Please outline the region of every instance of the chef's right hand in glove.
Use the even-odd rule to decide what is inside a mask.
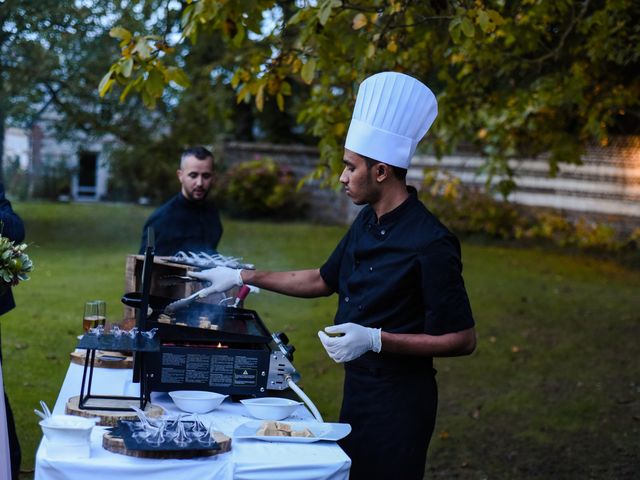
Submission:
[[[213,293],[224,292],[235,286],[242,286],[243,282],[241,276],[241,269],[235,269],[221,266],[197,272],[193,271],[186,272],[190,276],[204,281],[211,282],[210,286],[200,290],[198,297],[202,298],[205,297]]]
[[[323,331],[319,331],[318,335],[326,351],[333,360],[339,363],[347,362],[355,359],[359,357],[370,350],[379,353],[382,347],[381,340],[381,329],[365,327],[354,323],[346,323],[327,327]],[[344,334],[341,336],[332,337],[326,334]]]

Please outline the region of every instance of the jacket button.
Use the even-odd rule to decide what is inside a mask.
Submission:
[[[369,271],[372,272],[373,271],[373,267],[369,267]]]
[[[359,311],[362,311],[363,310],[363,306],[361,305],[359,305],[358,308]]]
[[[345,302],[347,302],[347,304],[350,300],[350,298],[349,297],[345,297]]]

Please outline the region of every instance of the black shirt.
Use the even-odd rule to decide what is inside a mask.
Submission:
[[[415,189],[409,187],[410,195],[400,206],[378,219],[370,206],[364,207],[330,257],[320,270],[321,276],[329,287],[339,294],[339,303],[335,318],[335,324],[351,322],[393,333],[423,333],[438,335],[460,331],[475,326],[463,280],[460,246],[456,237],[418,200]],[[365,367],[415,365],[425,363],[431,364],[431,360],[393,354],[368,352],[350,364]]]
[[[17,244],[23,241],[25,237],[25,230],[23,221],[13,210],[10,201],[6,199],[4,185],[0,182],[0,234]],[[15,307],[15,303],[11,288],[5,288],[0,295],[0,315],[3,315]]]
[[[174,255],[179,251],[191,251],[196,253],[203,252],[210,254],[217,253],[217,249],[223,230],[218,210],[212,202],[196,202],[187,200],[182,194],[179,193],[153,212],[144,225],[140,249],[141,255],[145,251],[147,240],[147,227],[153,227],[155,236],[155,254],[161,256],[169,256]]]

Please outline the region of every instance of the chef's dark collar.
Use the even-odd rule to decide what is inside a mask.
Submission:
[[[399,206],[383,215],[378,219],[378,225],[387,225],[395,222],[402,216],[404,212],[417,202],[418,202],[417,191],[413,186],[407,185],[407,190],[409,194],[406,200],[399,205]]]

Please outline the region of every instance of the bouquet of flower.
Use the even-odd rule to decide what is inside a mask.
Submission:
[[[5,237],[0,236],[0,284],[2,284],[0,291],[9,286],[15,286],[21,281],[30,279],[27,274],[33,270],[33,264],[28,255],[24,252],[27,247],[26,243],[15,245],[14,242]]]

